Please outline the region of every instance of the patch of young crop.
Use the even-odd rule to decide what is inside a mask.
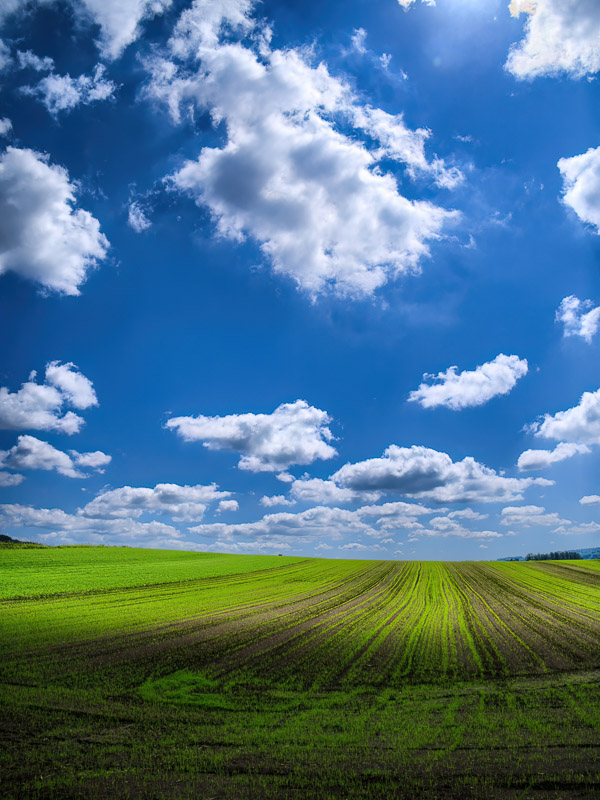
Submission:
[[[151,585],[248,573],[257,570],[277,569],[289,564],[302,563],[303,558],[268,556],[246,556],[212,553],[142,549],[138,548],[77,546],[27,549],[2,546],[0,550],[0,598],[41,596]]]
[[[83,798],[192,798],[205,797],[359,799],[393,797],[455,798],[590,797],[598,796],[600,732],[600,572],[593,566],[565,562],[517,564],[381,562],[241,557],[191,558],[149,551],[106,554],[107,548],[22,550],[23,564],[12,573],[13,561],[0,563],[0,578],[11,597],[0,602],[0,694],[2,698],[0,763],[3,800]],[[31,562],[30,553],[49,554],[47,562]],[[90,578],[96,553],[98,573]],[[78,590],[69,589],[70,573]]]

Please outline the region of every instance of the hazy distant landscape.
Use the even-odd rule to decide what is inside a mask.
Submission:
[[[451,798],[592,797],[598,792],[600,732],[600,563],[589,560],[554,562],[393,562],[231,555],[98,547],[35,548],[0,544],[0,662],[2,796],[7,800],[66,798],[318,798],[447,797]]]

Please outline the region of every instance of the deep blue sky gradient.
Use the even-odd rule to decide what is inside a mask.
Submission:
[[[366,301],[324,297],[313,301],[287,278],[273,273],[256,243],[219,240],[207,211],[164,187],[163,178],[223,136],[205,116],[179,126],[140,95],[146,76],[139,57],[167,38],[182,4],[144,26],[144,36],[106,69],[119,88],[114,100],[82,106],[53,120],[40,102],[19,92],[20,85],[37,80],[34,73],[13,70],[2,77],[0,113],[13,121],[12,145],[47,153],[81,184],[77,203],[97,217],[111,245],[108,258],[87,279],[78,298],[49,294],[12,273],[0,276],[0,384],[15,391],[34,368],[41,374],[48,361],[74,362],[94,384],[100,405],[83,413],[87,423],[77,436],[30,432],[61,449],[102,450],[114,457],[105,473],[80,482],[52,473],[30,471],[21,486],[0,489],[2,501],[73,511],[105,487],[211,483],[233,492],[241,507],[225,521],[253,521],[269,511],[258,504],[259,497],[287,490],[272,474],[239,471],[235,453],[208,451],[199,443],[184,443],[162,427],[169,415],[263,413],[300,398],[330,414],[339,457],[289,471],[325,478],[346,462],[378,457],[389,444],[429,446],[459,460],[468,455],[505,474],[517,477],[516,459],[528,447],[550,447],[522,429],[539,416],[575,406],[582,392],[598,389],[600,342],[564,337],[553,316],[562,298],[571,294],[600,301],[600,239],[560,203],[561,183],[557,160],[598,146],[599,81],[546,78],[520,83],[503,68],[510,45],[522,37],[523,21],[510,18],[506,2],[417,4],[406,13],[392,0],[317,3],[270,0],[256,11],[273,25],[273,47],[312,46],[333,74],[345,76],[366,103],[403,115],[409,128],[431,128],[427,150],[462,167],[466,183],[451,191],[406,178],[395,164],[403,193],[461,211],[462,218],[447,238],[433,244],[420,275],[402,276]],[[423,376],[456,364],[462,371],[491,360],[500,352],[528,358],[529,372],[508,395],[464,411],[424,409],[406,400]],[[61,5],[6,23],[3,39],[55,59],[58,72],[89,72],[99,60],[93,37],[77,30]],[[476,540],[426,538],[402,549],[408,558],[491,558],[534,550],[595,546],[598,534],[556,537],[546,528],[534,529],[490,542],[483,551]],[[524,500],[577,521],[598,520],[598,507],[581,508],[579,497],[600,492],[600,453],[575,457],[539,474],[556,481],[554,487],[529,489]],[[129,198],[150,192],[152,229],[140,235],[126,225]],[[351,50],[351,36],[358,27],[365,28],[367,55]],[[482,527],[498,531],[500,504],[476,507],[491,515]],[[11,448],[17,432],[0,430],[0,448]],[[291,554],[316,554],[315,543],[292,545]],[[376,62],[381,52],[392,55],[387,74]],[[38,539],[40,530],[14,530],[13,535]],[[327,554],[353,556],[336,548]]]

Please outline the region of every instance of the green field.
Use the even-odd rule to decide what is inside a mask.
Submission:
[[[0,796],[5,800],[33,798],[303,798],[600,798],[600,565],[597,561],[549,562],[383,562],[226,555],[97,547],[30,548],[0,547],[0,736]]]

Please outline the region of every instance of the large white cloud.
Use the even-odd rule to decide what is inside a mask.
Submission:
[[[572,209],[580,219],[596,228],[596,233],[600,233],[600,147],[588,149],[585,153],[568,158],[561,158],[557,164],[563,179],[563,202]]]
[[[293,403],[281,404],[272,414],[258,414],[250,413],[219,416],[176,417],[167,421],[164,427],[177,432],[185,441],[202,441],[205,447],[214,450],[228,450],[240,452],[239,468],[255,472],[264,471],[280,471],[293,464],[309,464],[318,459],[328,459],[336,455],[336,450],[328,443],[334,438],[328,427],[330,419],[326,412],[311,406],[305,400],[298,400]]]
[[[422,383],[417,390],[411,392],[408,399],[413,402],[417,402],[425,408],[444,406],[455,410],[482,405],[494,397],[509,393],[519,378],[527,374],[528,368],[527,360],[511,355],[499,354],[496,358],[477,367],[473,370],[457,373],[457,366],[452,366],[436,375],[425,374],[424,378],[432,378],[434,383]]]
[[[126,486],[103,492],[81,509],[81,513],[90,517],[117,518],[136,518],[145,513],[163,513],[171,515],[175,521],[184,520],[198,520],[202,518],[208,504],[220,500],[223,510],[236,510],[237,502],[222,500],[232,494],[227,491],[219,491],[215,484],[194,486],[171,484],[157,484],[154,488]],[[227,502],[236,505],[223,506]]]
[[[9,270],[38,283],[47,289],[69,295],[79,295],[79,286],[85,281],[88,271],[106,256],[108,241],[100,231],[99,222],[88,211],[73,208],[76,187],[70,182],[67,171],[59,165],[49,165],[47,157],[32,150],[9,147],[0,157],[0,274]]]
[[[113,96],[116,86],[112,81],[106,79],[104,66],[98,65],[91,76],[83,74],[74,79],[69,74],[63,75],[52,73],[42,79],[34,86],[26,86],[21,89],[23,93],[39,98],[49,112],[55,116],[62,111],[69,111],[80,105],[87,105],[93,102],[105,100]]]
[[[502,502],[522,498],[523,490],[535,484],[545,486],[553,482],[538,478],[508,478],[481,464],[469,456],[458,462],[453,462],[449,455],[423,446],[401,447],[392,444],[384,453],[383,457],[347,464],[330,477],[339,485],[359,491],[388,491],[442,503],[451,502]]]
[[[546,414],[541,421],[533,423],[530,427],[537,437],[552,439],[581,444],[600,444],[600,388],[594,392],[584,392],[579,402],[576,406],[552,415]]]
[[[577,78],[600,71],[600,4],[595,0],[512,0],[509,7],[514,17],[523,13],[527,14],[524,39],[512,47],[505,66],[518,79],[532,79],[536,77],[564,74]]]
[[[70,405],[78,409],[85,409],[99,404],[91,381],[79,371],[73,363],[62,364],[56,361],[47,364],[44,383],[35,382],[36,372],[32,373],[28,381],[16,392],[10,392],[7,387],[0,387],[0,429],[18,430],[22,429],[51,430],[71,434],[79,432],[84,422],[83,418],[71,411],[64,411],[64,405]]]
[[[73,478],[82,478],[89,477],[78,467],[89,467],[103,473],[103,467],[110,463],[111,457],[97,450],[91,453],[82,453],[72,450],[67,453],[56,448],[46,442],[29,435],[22,435],[18,437],[16,445],[5,451],[0,451],[0,466],[18,470],[27,469],[44,470],[49,471],[54,470],[65,476]]]
[[[455,215],[429,202],[410,200],[400,194],[394,176],[381,172],[378,161],[386,157],[402,160],[411,174],[429,175],[434,184],[452,186],[462,178],[459,171],[447,168],[439,158],[426,159],[423,146],[429,131],[410,131],[401,118],[360,104],[347,84],[332,76],[324,63],[314,67],[305,51],[271,49],[264,27],[255,31],[256,49],[222,39],[222,23],[246,31],[255,24],[248,17],[250,3],[209,4],[197,1],[182,17],[170,42],[171,58],[149,61],[152,77],[146,94],[168,106],[175,121],[197,109],[209,111],[216,125],[224,123],[227,139],[222,147],[204,147],[196,161],[188,161],[170,177],[169,186],[210,209],[221,235],[238,241],[247,235],[257,241],[277,272],[286,274],[312,295],[329,289],[347,295],[367,295],[400,273],[418,270],[420,260],[429,254],[428,243],[439,237],[443,224]],[[342,132],[342,126],[355,128],[354,136]]]
[[[564,323],[564,337],[577,336],[582,338],[589,344],[600,327],[600,306],[593,307],[592,300],[582,301],[573,294],[562,299],[556,314],[556,321]]]
[[[578,454],[583,454],[590,453],[589,448],[585,445],[574,444],[574,443],[561,442],[553,450],[537,449],[530,449],[523,452],[519,457],[517,464],[519,470],[524,471],[545,469],[554,464],[572,457]]]

